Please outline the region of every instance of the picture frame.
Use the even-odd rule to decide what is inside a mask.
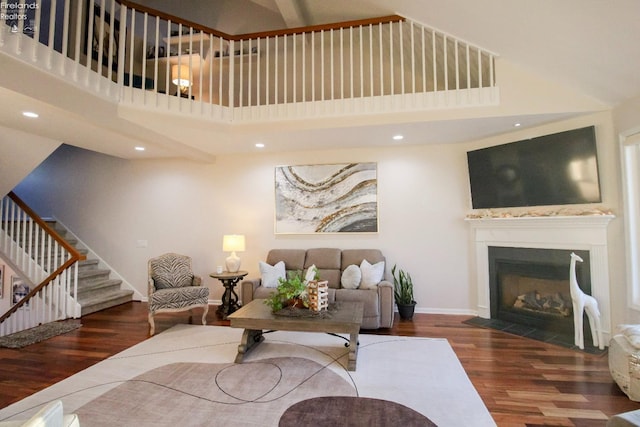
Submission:
[[[84,45],[83,52],[88,54],[88,33],[90,24],[93,28],[92,32],[91,49],[91,58],[95,61],[99,61],[99,50],[101,33],[100,29],[103,18],[100,4],[94,4],[93,11],[89,11],[90,2],[86,0],[85,15],[85,33],[83,39]],[[103,41],[102,60],[102,65],[108,68],[109,60],[109,42],[113,39],[112,62],[112,70],[117,72],[118,64],[118,60],[120,29],[120,23],[118,19],[114,17],[113,30],[111,27],[111,16],[109,11],[104,11],[104,24],[102,36]]]
[[[18,276],[12,276],[11,279],[12,301],[12,305],[16,304],[30,292],[30,287],[26,284],[25,284],[23,279]],[[29,306],[28,301],[23,307],[28,310]]]
[[[357,233],[378,233],[377,170],[377,162],[361,163],[318,164],[290,166],[279,166],[275,168],[275,234]]]

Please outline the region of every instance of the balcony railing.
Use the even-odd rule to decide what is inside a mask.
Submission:
[[[238,36],[230,35],[123,0],[14,0],[1,3],[5,14],[18,13],[16,21],[6,20],[7,31],[0,31],[0,51],[31,60],[36,65],[61,75],[79,85],[120,102],[155,109],[170,110],[227,121],[251,121],[269,119],[429,109],[476,105],[494,105],[498,102],[493,53],[411,20],[396,15],[375,19]]]

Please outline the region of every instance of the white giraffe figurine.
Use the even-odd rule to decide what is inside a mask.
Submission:
[[[584,350],[583,312],[586,312],[589,322],[592,334],[593,345],[603,350],[604,346],[600,321],[600,313],[597,301],[591,296],[584,293],[579,286],[576,276],[576,261],[583,262],[582,258],[571,252],[570,275],[570,290],[573,306],[575,337],[575,345]]]

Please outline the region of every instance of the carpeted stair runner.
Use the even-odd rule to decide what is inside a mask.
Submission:
[[[111,270],[100,268],[98,260],[92,259],[88,259],[79,262],[78,277],[78,301],[81,306],[81,316],[132,301],[133,291],[121,289],[121,280],[113,279],[110,278]],[[66,229],[61,225],[54,221],[50,221],[49,225],[55,229],[66,241],[75,247],[82,253],[87,253],[86,249],[79,247],[77,240],[69,237]]]

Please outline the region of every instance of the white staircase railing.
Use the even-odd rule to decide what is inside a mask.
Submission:
[[[12,193],[0,200],[0,255],[20,277],[20,283],[13,284],[10,290],[13,306],[0,317],[0,337],[37,326],[44,323],[70,318],[80,317],[81,306],[76,302],[78,274],[78,261],[85,257],[63,239],[14,194]]]
[[[18,0],[19,4],[35,6],[20,8],[25,19],[7,20],[7,29],[0,32],[0,52],[17,57],[81,87],[121,103],[227,122],[238,122],[435,109],[498,104],[499,93],[495,83],[495,54],[425,25],[396,15],[374,19],[237,36],[222,33],[125,0]],[[0,13],[6,14],[9,2],[1,2]]]

